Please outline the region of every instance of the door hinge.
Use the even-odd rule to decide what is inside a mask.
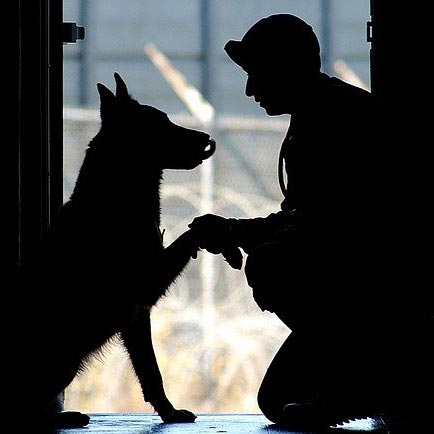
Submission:
[[[63,34],[63,44],[74,43],[78,42],[76,41],[78,40],[83,40],[85,37],[85,27],[81,26],[76,26],[78,25],[74,22],[63,22],[63,26],[62,30]]]
[[[366,26],[366,34],[367,42],[372,42],[373,38],[373,28],[372,21],[367,21]]]

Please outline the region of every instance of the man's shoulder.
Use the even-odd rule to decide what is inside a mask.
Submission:
[[[337,77],[326,77],[325,82],[324,91],[332,97],[336,99],[336,98],[340,98],[346,100],[355,100],[368,103],[375,103],[375,98],[370,91],[367,90],[345,81]]]
[[[373,94],[367,90],[347,82],[339,78],[326,76],[322,89],[324,107],[322,107],[323,113],[329,113],[331,117],[338,112],[343,118],[347,117],[352,118],[356,115],[362,118],[367,117],[379,117],[388,116],[388,111],[385,105]]]

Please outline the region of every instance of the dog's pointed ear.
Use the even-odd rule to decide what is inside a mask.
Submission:
[[[113,94],[111,90],[101,83],[97,83],[97,87],[100,97],[101,105],[105,103],[113,103],[115,99],[115,95]]]
[[[109,113],[112,109],[115,103],[115,96],[110,89],[109,89],[104,85],[101,83],[97,83],[97,87],[100,97],[100,109],[101,117],[103,117]]]
[[[126,84],[117,72],[116,73],[115,71],[114,76],[116,83],[116,97],[119,98],[129,98],[129,94],[128,91]]]

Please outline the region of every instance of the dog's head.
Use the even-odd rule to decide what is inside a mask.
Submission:
[[[102,125],[101,129],[120,145],[129,148],[134,147],[134,155],[142,160],[141,164],[148,164],[160,169],[193,169],[214,153],[216,145],[214,140],[207,133],[187,128],[174,124],[165,113],[152,106],[141,104],[130,96],[126,84],[118,73],[114,73],[117,88],[115,94],[102,84],[98,82],[97,87],[100,97],[100,111]]]

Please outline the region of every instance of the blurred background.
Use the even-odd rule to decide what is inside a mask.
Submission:
[[[162,188],[162,227],[167,245],[185,230],[194,217],[209,211],[228,217],[256,217],[278,211],[282,198],[277,179],[278,152],[290,120],[288,116],[269,117],[254,101],[244,95],[246,75],[224,52],[223,48],[228,39],[240,39],[250,26],[262,17],[275,13],[294,13],[312,25],[321,43],[323,71],[367,89],[370,85],[369,44],[366,40],[366,23],[369,19],[369,2],[364,0],[93,0],[64,0],[64,21],[73,21],[86,28],[86,39],[64,47],[64,200],[71,194],[87,145],[99,128],[97,81],[115,90],[113,74],[116,70],[124,78],[132,95],[141,103],[153,105],[168,113],[173,122],[186,126],[209,131],[217,142],[217,151],[210,160],[192,171],[166,171]],[[169,398],[175,406],[199,413],[258,413],[256,394],[263,376],[274,355],[290,332],[274,315],[260,310],[254,302],[243,272],[231,269],[221,258],[202,252],[170,289],[170,294],[151,311],[155,350]],[[115,341],[66,391],[66,409],[94,412],[130,412],[153,411],[151,407],[143,403],[139,386],[125,351]],[[192,111],[167,76],[168,70],[180,74],[188,85],[201,93],[199,112]],[[165,70],[157,67],[151,54],[157,52],[167,60]]]

